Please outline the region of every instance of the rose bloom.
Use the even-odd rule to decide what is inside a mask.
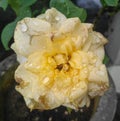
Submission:
[[[35,18],[25,18],[17,23],[14,36],[14,42],[12,45],[13,50],[17,53],[17,59],[20,64],[15,72],[15,79],[18,83],[16,90],[22,94],[25,100],[26,104],[31,110],[33,109],[46,110],[56,108],[62,105],[74,109],[82,108],[81,107],[90,105],[90,99],[99,96],[103,95],[106,90],[107,90],[109,86],[109,82],[106,67],[102,62],[104,57],[104,44],[108,41],[100,33],[93,31],[93,25],[86,23],[81,23],[80,19],[76,17],[74,18],[67,18],[61,13],[54,8],[46,10],[45,14],[40,15]]]

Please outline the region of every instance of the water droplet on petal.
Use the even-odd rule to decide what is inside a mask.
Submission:
[[[21,26],[21,30],[22,32],[26,32],[27,31],[27,27],[25,23],[24,22]]]
[[[55,18],[58,22],[60,19],[59,17],[55,17]]]

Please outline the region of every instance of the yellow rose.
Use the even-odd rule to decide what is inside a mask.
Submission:
[[[73,109],[77,109],[84,106],[89,106],[90,102],[90,99],[96,96],[101,95],[108,89],[109,85],[108,77],[105,65],[102,63],[104,56],[104,45],[107,41],[101,34],[96,32],[92,30],[93,25],[86,23],[82,23],[77,17],[68,19],[61,13],[54,8],[51,8],[45,12],[45,14],[40,15],[36,18],[26,18],[20,21],[17,25],[15,31],[15,41],[12,46],[12,47],[17,54],[17,58],[20,63],[15,73],[15,79],[20,84],[16,86],[16,90],[22,94],[28,107],[31,109],[35,109],[46,110],[55,108],[62,105]]]

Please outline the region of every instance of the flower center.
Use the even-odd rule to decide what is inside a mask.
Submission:
[[[60,71],[67,71],[71,68],[70,67],[69,63],[70,57],[66,56],[68,55],[62,54],[55,54],[57,55],[53,56],[53,58],[56,64],[56,68],[54,68]]]

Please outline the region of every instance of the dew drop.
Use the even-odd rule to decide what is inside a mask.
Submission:
[[[26,32],[27,31],[27,27],[25,23],[24,22],[21,26],[21,30],[22,32]]]
[[[60,19],[59,17],[55,17],[55,18],[58,22]]]

